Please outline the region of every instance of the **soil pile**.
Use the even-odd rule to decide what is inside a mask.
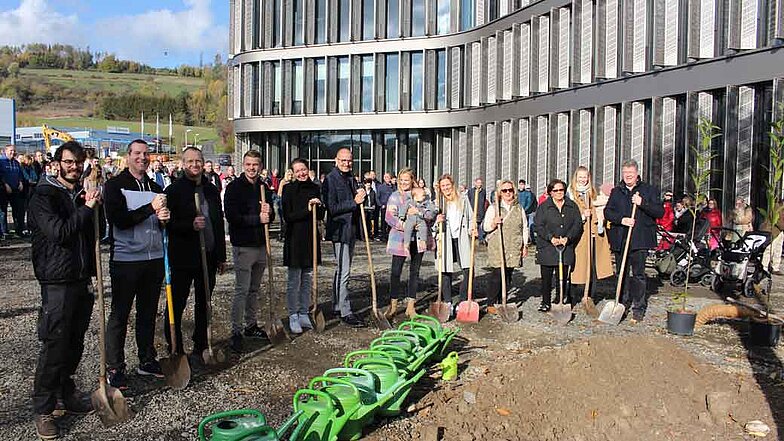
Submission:
[[[759,419],[773,426],[769,407],[756,384],[742,381],[742,377],[729,375],[702,363],[667,339],[654,337],[630,338],[604,337],[568,345],[562,348],[537,354],[522,352],[519,362],[503,362],[485,367],[476,365],[482,360],[473,360],[462,381],[428,395],[417,405],[423,425],[412,434],[414,439],[433,440],[572,440],[587,441],[610,440],[696,440],[743,439],[743,424],[750,420]]]

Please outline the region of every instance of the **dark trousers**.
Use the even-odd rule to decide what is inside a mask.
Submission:
[[[75,372],[83,354],[84,346],[84,337],[89,325],[95,297],[88,289],[88,281],[65,284],[41,285],[42,304],[39,314],[37,330],[41,346],[34,379],[33,403],[35,414],[51,414],[55,408],[57,397],[70,397],[76,390],[72,376]]]
[[[417,246],[416,242],[411,242],[409,248],[411,258],[409,268],[409,274],[406,297],[415,299],[418,286],[419,273],[424,253],[418,252]],[[400,293],[401,277],[404,263],[406,260],[406,256],[393,256],[392,260],[390,282],[390,297],[393,299],[400,299]]]
[[[390,227],[385,220],[387,206],[381,206],[378,210],[378,220],[377,225],[379,225],[379,231],[380,237],[384,238],[388,237]]]
[[[452,273],[444,272],[442,275],[442,293],[443,301],[448,303],[452,302],[452,284],[454,280],[459,272]],[[459,301],[467,300],[467,290],[469,275],[469,269],[462,269],[462,278],[459,289]]]
[[[25,212],[26,198],[24,193],[18,192],[14,192],[10,194],[5,193],[5,197],[0,200],[0,209],[6,214],[10,204],[12,210],[16,235],[20,235],[25,229]],[[3,229],[6,233],[10,232],[8,225],[7,214],[5,215]]]
[[[542,304],[551,305],[552,301],[551,296],[552,283],[555,282],[556,290],[556,294],[555,303],[560,303],[561,289],[561,285],[558,272],[558,266],[540,265],[541,272],[542,296]],[[571,298],[570,277],[571,268],[567,265],[563,265],[563,287],[564,291],[563,295],[564,303],[569,303],[573,306],[577,303]]]
[[[647,250],[629,250],[627,258],[627,266],[622,283],[622,292],[621,301],[627,308],[632,310],[634,314],[639,314],[644,315],[647,309],[647,281],[645,273],[645,263],[647,255]],[[616,270],[619,275],[623,258],[622,253],[615,253]]]
[[[492,305],[498,302],[501,296],[501,268],[494,268],[491,274],[490,282],[488,288],[486,305]],[[511,285],[512,275],[514,268],[507,267],[505,270],[505,274],[507,293]]]
[[[203,281],[203,274],[201,266],[194,268],[171,268],[172,293],[174,309],[175,329],[177,340],[176,353],[184,354],[181,324],[183,313],[186,307],[191,285],[193,283],[195,296],[194,315],[194,329],[192,337],[194,343],[192,352],[197,353],[207,348],[207,326],[206,303],[206,293]],[[210,291],[214,289],[216,281],[216,264],[210,260],[208,267]],[[165,334],[170,353],[172,352],[172,345],[167,311],[165,323]]]
[[[110,261],[110,270],[112,286],[112,297],[111,310],[107,325],[106,345],[107,353],[107,364],[109,368],[122,368],[125,363],[124,351],[129,317],[135,298],[136,302],[136,316],[135,335],[139,360],[141,364],[155,360],[157,355],[154,346],[155,321],[159,302],[164,269],[162,258],[150,261],[128,262]]]

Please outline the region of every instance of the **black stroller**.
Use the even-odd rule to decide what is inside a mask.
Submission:
[[[698,282],[707,287],[711,286],[713,279],[713,272],[711,266],[711,254],[706,238],[710,224],[704,219],[698,219],[694,234],[694,240],[688,240],[688,235],[663,232],[671,243],[670,249],[658,251],[655,258],[654,265],[660,277],[668,277],[672,285],[678,287],[685,285],[687,276],[686,272],[691,258],[691,267],[689,271],[689,282]]]
[[[735,230],[724,228],[722,232],[728,232],[731,239],[724,239],[720,242],[722,251],[715,269],[714,277],[710,288],[723,297],[729,295],[735,296],[735,292],[739,289],[745,297],[765,296],[770,289],[772,280],[770,274],[762,263],[763,254],[770,242],[770,234],[765,232],[747,232],[742,238]]]

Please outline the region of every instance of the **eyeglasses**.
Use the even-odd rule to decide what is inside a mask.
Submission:
[[[561,188],[557,189],[553,189],[550,191],[554,193],[559,192],[564,192],[565,190],[564,188]]]
[[[84,162],[85,161],[80,161],[69,159],[65,159],[60,161],[64,165],[69,167],[75,165],[79,166],[83,166]]]
[[[500,192],[503,193],[513,193],[514,191],[515,190],[511,188],[507,188],[505,189],[501,189]]]

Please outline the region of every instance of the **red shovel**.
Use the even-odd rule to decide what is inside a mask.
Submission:
[[[476,236],[472,232],[470,260],[469,267],[469,274],[467,294],[467,300],[462,302],[458,306],[456,321],[467,323],[477,323],[479,319],[479,304],[473,300],[473,286],[474,266],[476,242]],[[475,217],[478,209],[479,195],[479,190],[475,189],[474,193],[473,210],[473,215]],[[475,219],[473,219],[474,224],[476,224]]]

